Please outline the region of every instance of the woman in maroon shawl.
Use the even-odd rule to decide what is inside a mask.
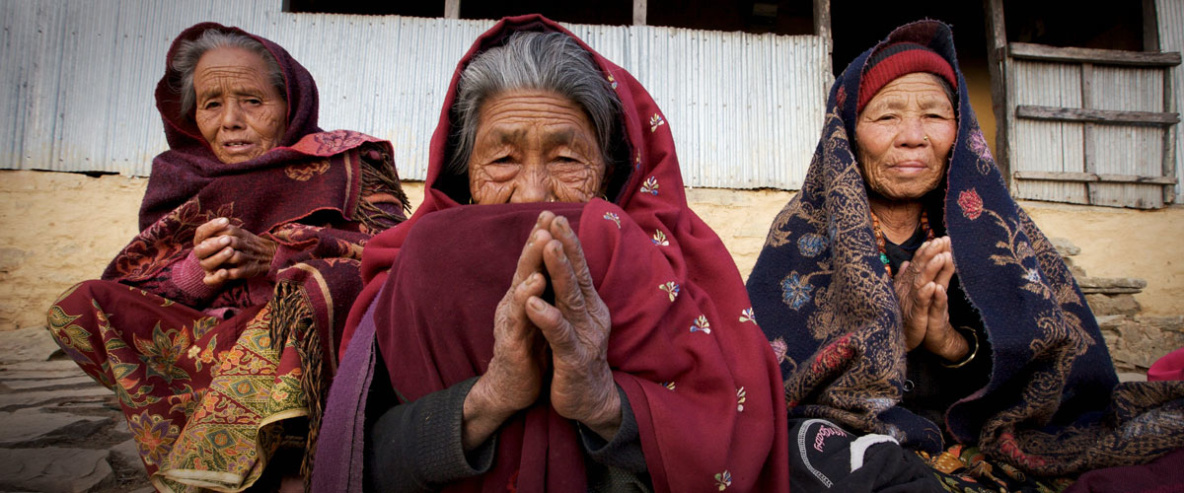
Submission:
[[[631,75],[600,56],[558,25],[536,15],[504,19],[479,38],[459,66],[433,139],[425,202],[408,222],[375,238],[366,248],[362,267],[368,283],[352,312],[343,365],[331,392],[313,479],[314,491],[396,490],[567,491],[630,489],[665,491],[784,491],[788,489],[787,440],[779,379],[772,352],[755,323],[736,268],[720,240],[687,206],[670,128],[652,99]]]
[[[157,86],[156,97],[171,150],[157,155],[140,213],[141,232],[109,265],[99,280],[83,282],[66,291],[49,311],[49,327],[57,342],[88,374],[117,393],[152,483],[163,492],[204,488],[236,492],[258,483],[266,465],[279,452],[291,450],[298,464],[301,448],[311,448],[318,427],[323,391],[336,368],[336,351],[348,308],[361,289],[360,253],[367,238],[403,220],[405,199],[394,168],[390,143],[351,131],[323,132],[317,125],[318,93],[311,75],[279,45],[236,28],[206,22],[184,30],[169,49],[167,71]],[[294,463],[270,469],[268,476],[295,475]]]

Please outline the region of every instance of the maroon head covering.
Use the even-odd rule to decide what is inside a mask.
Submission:
[[[408,222],[372,239],[363,254],[363,270],[367,285],[351,313],[341,372],[332,388],[314,482],[315,490],[344,491],[357,487],[361,475],[361,417],[369,378],[387,378],[373,371],[375,357],[384,358],[394,388],[408,401],[483,373],[492,354],[493,311],[508,288],[516,261],[539,211],[547,209],[568,217],[581,242],[595,286],[612,316],[608,358],[616,383],[624,390],[637,422],[648,471],[656,491],[787,491],[788,444],[780,378],[769,345],[756,325],[738,271],[720,239],[688,208],[670,127],[647,91],[628,73],[575,39],[592,57],[622,103],[621,126],[629,148],[628,161],[612,168],[628,177],[613,203],[597,198],[586,204],[543,204],[465,205],[468,191],[449,186],[446,167],[459,74],[476,55],[519,31],[570,32],[538,15],[505,18],[480,37],[458,65],[432,142],[425,200]],[[582,491],[585,474],[574,424],[556,415],[544,397],[501,427],[495,468],[481,477],[451,486],[459,490]]]
[[[374,138],[353,132],[331,132],[324,135],[318,125],[318,91],[311,74],[284,49],[271,41],[236,28],[213,23],[201,23],[188,28],[177,37],[168,51],[166,72],[157,85],[155,94],[170,149],[155,158],[149,184],[140,212],[140,230],[144,229],[186,201],[202,193],[210,194],[214,189],[227,190],[217,198],[219,202],[235,200],[240,204],[239,209],[273,209],[266,204],[248,204],[243,201],[257,200],[271,202],[285,190],[268,190],[268,181],[232,180],[247,186],[231,188],[224,184],[211,187],[221,177],[241,178],[244,173],[285,167],[295,161],[306,160],[310,156],[329,156],[368,142],[381,142]],[[180,73],[171,66],[183,41],[194,41],[210,28],[243,35],[262,43],[278,64],[283,74],[288,111],[286,130],[277,147],[254,159],[239,163],[223,163],[216,157],[195,123],[193,110],[181,115]],[[311,200],[310,209],[346,207],[351,189],[348,185],[349,176],[331,171],[324,174],[341,179],[307,180],[301,187],[306,190],[311,186],[318,189],[303,196],[301,203]],[[247,229],[257,233],[296,215],[307,214],[288,209],[270,217],[248,218]],[[287,180],[277,180],[276,184],[288,189]],[[298,145],[307,136],[314,136],[315,140]]]

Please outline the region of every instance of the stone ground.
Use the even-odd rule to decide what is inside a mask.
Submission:
[[[115,395],[82,372],[74,362],[62,354],[44,327],[33,327],[14,331],[0,332],[0,492],[81,492],[110,493],[125,492],[144,493],[154,491],[149,482]]]

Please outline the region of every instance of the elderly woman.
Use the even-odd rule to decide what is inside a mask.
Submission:
[[[335,353],[350,304],[361,290],[360,251],[367,238],[403,220],[405,201],[391,157],[391,144],[352,131],[322,132],[317,125],[317,90],[310,74],[279,45],[237,29],[206,22],[183,31],[168,52],[166,73],[157,86],[156,97],[171,150],[157,155],[140,213],[141,233],[111,262],[100,280],[84,282],[69,289],[49,311],[49,327],[60,346],[92,377],[116,391],[152,483],[163,492],[212,488],[227,492],[274,484],[275,476],[295,475],[299,459],[318,427],[322,398],[336,366]],[[260,483],[266,464],[278,453],[278,466]]]
[[[599,56],[561,27],[537,15],[505,19],[481,37],[461,62],[432,143],[426,201],[408,222],[377,237],[364,250],[364,274],[370,280],[350,319],[359,321],[332,389],[313,482],[314,491],[433,490],[601,491],[620,488],[665,491],[786,491],[788,482],[783,402],[774,357],[752,319],[740,277],[722,243],[687,206],[670,130],[650,96],[628,73]]]
[[[1178,384],[1119,385],[1101,333],[1073,278],[1050,243],[1009,196],[975,120],[957,65],[949,27],[934,20],[904,25],[852,63],[834,83],[822,139],[802,189],[776,219],[747,286],[756,315],[780,359],[791,416],[791,432],[802,446],[794,450],[794,491],[816,491],[833,485],[846,492],[912,482],[914,491],[937,487],[932,473],[912,455],[892,446],[869,447],[869,443],[893,443],[928,454],[935,469],[963,476],[942,476],[944,484],[959,491],[997,484],[1011,490],[1037,477],[1072,475],[1088,469],[1148,460],[1184,444],[1184,388]],[[981,463],[984,455],[998,466]]]

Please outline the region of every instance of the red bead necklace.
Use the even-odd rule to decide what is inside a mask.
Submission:
[[[894,277],[895,273],[892,272],[889,258],[886,252],[886,245],[887,241],[880,225],[880,221],[874,212],[871,212],[872,222],[878,250],[880,253],[880,259],[884,265],[890,277]],[[926,211],[922,210],[919,227],[924,231],[927,240],[931,240],[935,237],[930,227]]]

